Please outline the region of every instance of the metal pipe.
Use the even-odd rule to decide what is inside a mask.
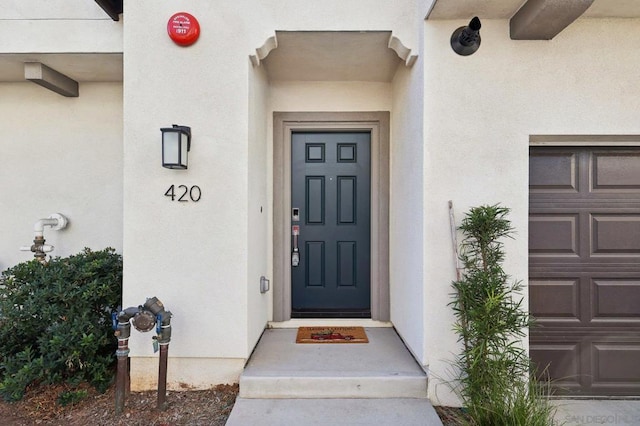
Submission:
[[[51,227],[52,230],[60,230],[65,228],[68,222],[67,218],[58,213],[54,213],[47,218],[39,219],[34,225],[34,244],[29,247],[25,246],[19,248],[22,251],[29,251],[33,252],[36,259],[42,263],[46,263],[46,253],[53,251],[54,247],[50,245],[46,245],[43,234],[45,226]]]
[[[162,411],[166,410],[166,396],[167,374],[168,349],[169,343],[160,344],[159,363],[158,389],[157,396],[157,409]]]
[[[125,388],[125,398],[129,398],[131,391],[130,380],[131,360],[129,356],[127,359],[126,371]]]
[[[114,325],[117,317],[116,335],[118,339],[117,362],[116,391],[116,414],[121,414],[124,409],[125,398],[130,389],[129,366],[129,356],[128,340],[130,336],[132,321],[135,328],[142,332],[151,331],[155,319],[156,334],[153,338],[158,345],[160,351],[158,381],[157,408],[165,411],[166,406],[167,367],[168,361],[168,348],[171,338],[171,322],[172,313],[165,310],[161,301],[154,297],[147,300],[144,306],[126,308],[113,317]]]
[[[171,325],[170,323],[172,315],[171,311],[166,311],[161,301],[155,297],[146,300],[144,307],[156,315],[157,321],[157,336],[153,336],[157,339],[160,351],[159,358],[158,390],[157,395],[157,408],[160,410],[166,410],[166,394],[167,374],[168,352],[168,348],[171,338]]]
[[[131,307],[119,312],[117,316],[118,322],[115,334],[118,340],[118,347],[116,352],[117,360],[116,390],[115,401],[116,406],[115,408],[116,414],[121,414],[124,409],[125,396],[127,395],[130,388],[129,379],[129,353],[128,340],[130,336],[131,328],[130,320],[140,309]]]
[[[116,380],[115,403],[115,409],[116,415],[122,414],[124,407],[125,397],[127,389],[128,375],[128,355],[129,351],[128,346],[128,339],[119,340],[118,341],[118,349],[116,353],[117,357],[117,373]]]

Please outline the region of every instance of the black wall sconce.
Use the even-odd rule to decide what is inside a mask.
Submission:
[[[476,52],[480,46],[481,40],[479,32],[481,25],[480,19],[478,17],[474,17],[467,26],[460,27],[453,32],[450,42],[452,48],[458,55],[467,56]]]
[[[162,136],[162,163],[163,167],[171,169],[188,169],[188,152],[190,151],[191,139],[191,128],[187,126],[174,125],[170,128],[161,128]]]

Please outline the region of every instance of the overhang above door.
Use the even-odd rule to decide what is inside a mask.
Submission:
[[[387,82],[391,81],[399,64],[412,66],[417,56],[389,31],[276,31],[275,35],[267,40],[251,57],[254,66],[264,65],[270,81],[356,81]]]
[[[476,15],[481,19],[510,19],[512,39],[543,40],[552,38],[573,22],[580,17],[589,18],[640,18],[640,2],[636,0],[435,0],[426,18],[430,20],[440,20],[469,19]]]
[[[25,81],[24,66],[25,62],[40,62],[79,82],[123,82],[123,53],[117,53],[9,53],[0,55],[0,82],[21,82]]]

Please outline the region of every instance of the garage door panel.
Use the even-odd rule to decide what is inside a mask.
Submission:
[[[530,353],[534,361],[534,366],[539,377],[543,380],[549,379],[553,382],[555,386],[567,389],[578,390],[585,385],[584,378],[581,374],[580,342],[571,343],[567,342],[560,343],[556,342],[536,342],[532,340],[530,347]]]
[[[550,328],[568,326],[582,328],[618,328],[630,328],[640,330],[640,271],[636,268],[629,272],[619,271],[616,266],[602,265],[593,265],[597,272],[585,271],[578,271],[575,265],[571,268],[561,264],[546,268],[531,268],[529,279],[529,311],[539,325]]]
[[[593,256],[609,255],[626,256],[640,256],[640,213],[633,214],[591,214],[591,221],[592,247],[591,252]]]
[[[550,364],[550,373],[558,392],[579,395],[640,396],[640,148],[573,148],[531,148],[530,153],[529,289],[530,311],[539,325],[530,330],[531,357],[539,365]]]
[[[612,320],[624,320],[628,323],[640,326],[640,277],[633,279],[613,279],[599,278],[591,280],[592,286],[593,318],[594,322]]]
[[[578,193],[577,181],[578,167],[576,156],[573,152],[541,152],[530,157],[531,166],[529,179],[530,183],[530,191],[535,192]]]
[[[595,152],[590,156],[592,174],[591,187],[594,192],[640,192],[640,155],[635,151],[623,151],[618,153],[602,152]]]
[[[581,336],[569,337],[565,336],[559,337],[539,336],[532,334],[529,349],[533,363],[533,367],[541,381],[551,381],[555,394],[578,394],[591,385],[591,378],[583,373],[584,369],[584,363],[590,361],[585,355]]]
[[[543,334],[539,330],[532,332],[530,340],[530,354],[539,377],[545,380],[550,379],[556,394],[568,394],[589,396],[606,395],[616,396],[629,395],[637,395],[640,384],[640,338],[637,333],[606,333],[595,331],[571,334],[570,330],[566,330]]]
[[[541,324],[552,322],[575,323],[580,323],[580,293],[579,278],[566,278],[562,279],[529,279],[529,299],[530,313],[535,317],[537,322]]]
[[[640,383],[640,342],[626,341],[618,341],[610,342],[610,340],[620,340],[609,338],[603,341],[597,339],[591,343],[593,379],[593,385],[599,385],[617,383]]]
[[[578,214],[559,214],[531,214],[529,220],[529,251],[532,256],[555,256],[574,258],[579,257],[579,239],[578,226],[579,218]]]

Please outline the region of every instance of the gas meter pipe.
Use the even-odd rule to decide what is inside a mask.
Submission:
[[[130,336],[131,328],[130,319],[139,312],[139,308],[130,307],[119,312],[117,316],[117,327],[115,332],[118,342],[118,347],[116,352],[117,362],[116,390],[115,395],[116,414],[120,414],[124,411],[125,394],[127,390],[129,382],[129,360],[128,355],[130,351],[128,345],[128,340]]]
[[[138,331],[145,332],[152,330],[155,326],[157,335],[153,336],[154,346],[158,345],[160,349],[157,408],[163,411],[166,407],[166,393],[168,348],[171,338],[171,312],[165,310],[161,301],[154,297],[147,300],[144,305],[127,308],[114,315],[115,334],[118,340],[118,348],[116,352],[117,360],[116,393],[116,414],[121,414],[124,409],[125,396],[129,387],[129,352],[128,341],[131,330],[131,323]]]
[[[171,338],[171,312],[165,310],[163,304],[155,296],[145,303],[144,308],[153,313],[156,317],[156,328],[157,336],[154,336],[159,346],[159,371],[158,380],[157,407],[160,411],[166,409],[166,392],[167,374],[168,352],[169,345]]]

